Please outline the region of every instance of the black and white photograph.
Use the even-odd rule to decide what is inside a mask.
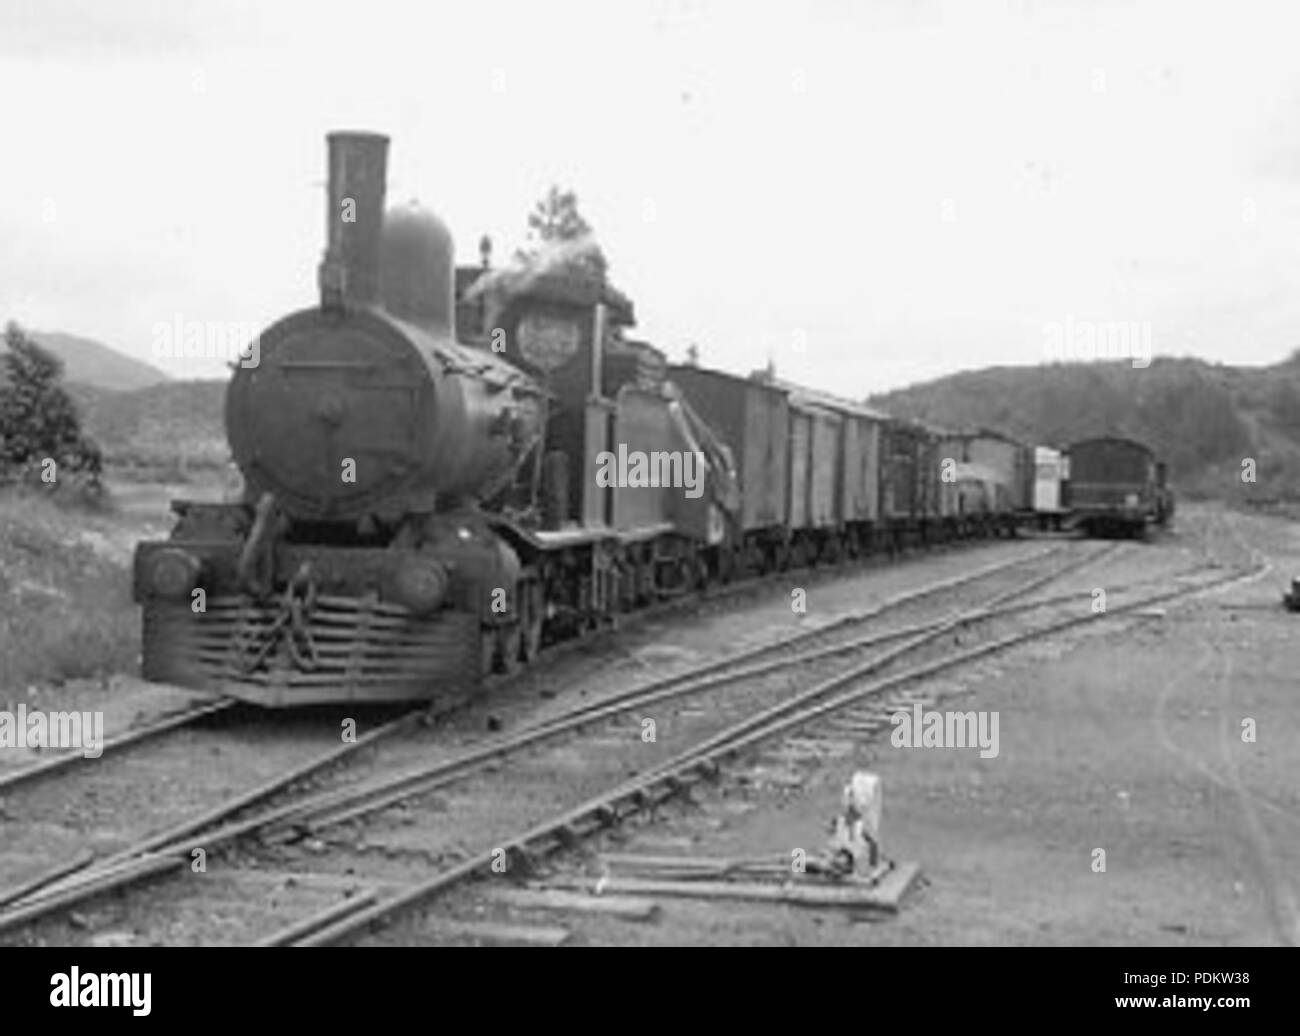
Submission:
[[[833,949],[862,988],[937,969],[939,948],[1080,951],[1098,977],[1062,976],[1057,1008],[1247,1010],[1267,1000],[1247,954],[1300,941],[1300,10],[1284,1],[1140,0],[0,0],[0,959],[49,962],[25,994],[43,1003],[167,1019],[164,972],[219,947],[234,989],[295,958],[272,948],[337,946],[330,968],[390,967],[427,948],[469,977],[476,949]],[[1054,957],[960,955],[941,968],[1042,966]],[[802,995],[822,997],[845,980],[810,979]]]

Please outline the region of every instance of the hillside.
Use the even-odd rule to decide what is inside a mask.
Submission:
[[[158,369],[91,339],[58,332],[33,332],[29,336],[64,361],[66,380],[110,391],[125,391],[139,389],[167,381],[169,376]]]
[[[1266,368],[1233,368],[1191,359],[1158,358],[1146,369],[1136,369],[1124,362],[1059,364],[966,372],[872,397],[868,402],[888,412],[951,427],[989,427],[1033,443],[1060,445],[1098,434],[1125,435],[1149,444],[1168,462],[1176,487],[1185,494],[1256,500],[1281,498],[1300,499],[1300,362],[1296,359]],[[1257,484],[1241,483],[1243,458],[1257,461]]]
[[[83,415],[86,432],[100,445],[112,465],[140,469],[155,477],[184,478],[188,469],[224,467],[229,455],[224,433],[223,412],[226,382],[222,380],[168,381],[129,392],[106,392],[82,386],[69,386]]]

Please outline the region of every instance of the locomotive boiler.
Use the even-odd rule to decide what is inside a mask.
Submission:
[[[233,504],[173,501],[177,522],[168,539],[137,545],[133,590],[143,612],[143,675],[271,705],[432,697],[535,658],[546,637],[596,624],[673,582],[697,582],[708,562],[704,549],[724,537],[731,497],[729,457],[698,416],[659,379],[645,377],[639,352],[619,334],[631,321],[629,305],[603,283],[535,271],[525,282],[495,277],[485,268],[455,267],[451,235],[434,215],[414,205],[384,211],[388,138],[372,133],[332,133],[328,138],[327,247],[318,271],[319,303],[279,319],[259,337],[256,363],[240,362],[226,390],[225,423],[232,455],[244,478],[244,498]],[[690,449],[701,457],[707,491],[692,499],[669,486],[633,490],[600,484],[592,473],[602,450],[617,448]],[[473,302],[465,289],[482,280]]]

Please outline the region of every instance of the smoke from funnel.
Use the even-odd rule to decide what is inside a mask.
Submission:
[[[524,293],[543,277],[576,267],[593,267],[597,261],[603,265],[603,255],[593,235],[588,234],[576,239],[546,243],[525,258],[517,258],[509,265],[490,271],[479,277],[465,293],[465,299],[472,300],[489,293],[517,294]]]

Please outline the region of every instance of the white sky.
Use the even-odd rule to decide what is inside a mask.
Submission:
[[[461,261],[473,261],[480,233],[491,233],[500,259],[522,238],[527,210],[553,180],[573,187],[610,260],[612,279],[637,302],[640,333],[679,358],[694,339],[706,364],[745,373],[772,358],[781,377],[856,396],[966,368],[1043,362],[1047,322],[1149,321],[1154,351],[1235,363],[1275,363],[1300,344],[1300,6],[1287,2],[1167,2],[756,0],[345,3],[142,0],[0,0],[0,318],[92,336],[150,362],[153,324],[174,319],[262,324],[312,301],[323,237],[324,133],[333,128],[368,128],[391,134],[389,201],[420,198],[451,224]],[[220,376],[218,361],[159,361],[174,376]]]

